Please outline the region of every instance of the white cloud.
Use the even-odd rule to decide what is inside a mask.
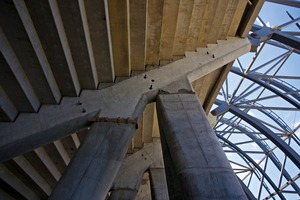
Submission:
[[[252,111],[248,111],[248,114],[251,116],[255,117],[254,113]]]
[[[267,27],[271,27],[271,26],[270,22],[267,22],[266,25]]]
[[[251,147],[251,150],[258,150],[259,149],[258,145],[254,142],[249,144],[252,146]]]
[[[263,25],[258,18],[256,18],[256,22],[261,26],[263,26]]]
[[[300,128],[298,128],[298,129],[295,133],[299,138],[300,136]],[[294,128],[297,128],[298,125],[299,127],[300,121],[294,123]]]

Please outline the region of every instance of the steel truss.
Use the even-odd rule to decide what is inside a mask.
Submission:
[[[267,26],[265,22],[259,17],[258,18],[262,26],[254,25],[249,36],[251,42],[258,47],[254,57],[247,67],[244,67],[245,63],[243,58],[237,59],[230,73],[220,91],[211,114],[217,115],[217,119],[214,129],[235,172],[242,182],[242,186],[250,199],[298,199],[300,195],[300,154],[300,141],[299,136],[300,128],[300,124],[294,127],[290,121],[286,121],[285,115],[295,114],[295,121],[300,109],[300,89],[296,82],[300,83],[300,74],[287,74],[283,73],[286,69],[288,61],[294,56],[298,59],[298,65],[300,62],[300,39],[296,36],[300,36],[300,31],[285,31],[285,27],[293,25],[300,29],[299,23],[300,18],[294,18],[288,11],[287,13],[291,20],[281,25],[272,28]],[[276,48],[281,50],[281,54],[269,58],[261,54],[271,48]],[[277,0],[270,2],[292,6],[296,7],[300,6],[299,2],[295,1],[283,1]],[[239,79],[239,81],[232,81],[232,78]]]

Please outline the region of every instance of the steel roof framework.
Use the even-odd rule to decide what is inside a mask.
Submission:
[[[254,46],[259,44],[257,51],[246,67],[245,59],[241,58],[236,61],[220,91],[214,107],[213,114],[217,115],[217,120],[214,129],[234,170],[237,175],[249,189],[257,199],[294,199],[299,198],[300,194],[300,175],[299,171],[300,165],[300,144],[299,133],[300,125],[292,127],[291,122],[287,122],[284,116],[286,114],[295,114],[295,119],[300,109],[300,96],[299,92],[300,74],[285,74],[289,61],[293,57],[300,61],[299,49],[300,41],[298,37],[300,34],[298,21],[300,21],[299,17],[296,19],[287,12],[291,20],[281,25],[272,28],[268,26],[259,16],[257,20],[264,26],[254,25],[249,37]],[[288,26],[295,26],[297,30],[292,32],[284,30]],[[274,48],[282,54],[278,55],[269,52]],[[299,3],[293,1],[290,6],[297,7]],[[287,1],[276,1],[276,3],[283,4]],[[268,57],[265,55],[268,50]]]

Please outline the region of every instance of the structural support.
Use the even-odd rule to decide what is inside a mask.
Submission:
[[[166,139],[165,144],[170,153],[174,170],[179,180],[182,192],[182,196],[187,199],[247,199],[218,141],[195,94],[185,94],[159,94],[157,98],[157,110],[161,134]],[[168,170],[168,165],[165,169]]]
[[[216,116],[224,113],[228,111],[244,120],[262,133],[270,140],[280,149],[286,154],[297,167],[300,167],[300,157],[298,153],[281,139],[276,135],[274,134],[272,130],[265,126],[257,119],[253,117],[239,109],[232,105],[228,105],[226,102],[218,101],[217,101],[219,105],[220,106],[215,109],[211,112],[211,113]]]
[[[72,160],[49,199],[62,199],[66,200],[70,199],[75,200],[82,200],[87,199],[92,200],[97,199],[105,199],[106,195],[108,192],[120,167],[132,138],[135,131],[135,125],[131,124],[107,122],[96,122],[91,127],[89,132],[77,153]]]
[[[151,193],[152,199],[157,200],[162,200],[169,199],[168,189],[167,186],[167,182],[165,174],[165,169],[163,168],[150,168],[150,175]]]
[[[114,182],[113,187],[111,193],[110,200],[135,199],[139,189],[141,181],[142,181],[145,171],[149,168],[153,161],[152,155],[147,153],[147,147],[133,154],[125,159],[124,160]]]
[[[162,200],[169,199],[169,195],[168,190],[166,177],[165,173],[165,169],[163,157],[162,150],[161,140],[157,138],[153,140],[153,156],[154,160],[149,170],[150,178],[151,196],[153,200]]]
[[[250,45],[248,39],[233,38],[229,38],[221,44],[217,44],[213,49],[207,48],[214,56],[206,54],[200,55],[196,52],[187,58],[175,61],[165,66],[130,78],[112,86],[101,90],[82,90],[80,97],[74,98],[70,98],[64,97],[59,105],[43,105],[37,114],[20,114],[17,121],[13,123],[1,123],[0,127],[2,139],[0,141],[0,161],[4,161],[15,156],[19,155],[56,140],[79,130],[89,124],[89,120],[101,109],[99,117],[119,118],[117,117],[125,118],[129,117],[134,119],[139,114],[132,111],[150,101],[153,101],[158,91],[166,86],[179,80],[188,78],[190,82],[202,77],[211,72],[227,64],[250,50]],[[19,146],[19,148],[14,147]]]

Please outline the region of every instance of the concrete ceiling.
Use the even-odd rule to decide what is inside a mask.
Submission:
[[[95,90],[108,86],[139,73],[157,68],[187,56],[189,52],[204,51],[207,45],[214,45],[220,40],[239,35],[245,37],[249,31],[258,11],[262,5],[262,1],[252,1],[251,5],[245,0],[129,0],[125,1],[113,0],[106,1],[92,0],[65,0],[61,1],[53,0],[46,1],[26,0],[8,0],[0,2],[0,117],[1,123],[10,123],[12,127],[20,113],[36,113],[45,105],[60,104],[62,97],[78,97],[82,90]],[[67,137],[18,156],[0,164],[0,199],[8,196],[18,199],[47,199],[86,134],[88,130],[84,129]],[[204,108],[208,112],[232,64],[230,63],[194,82],[192,84]],[[152,138],[159,137],[155,109],[153,105],[149,105],[146,109],[141,120],[136,134],[128,152],[132,153],[138,149],[142,148],[144,143],[152,142]]]

